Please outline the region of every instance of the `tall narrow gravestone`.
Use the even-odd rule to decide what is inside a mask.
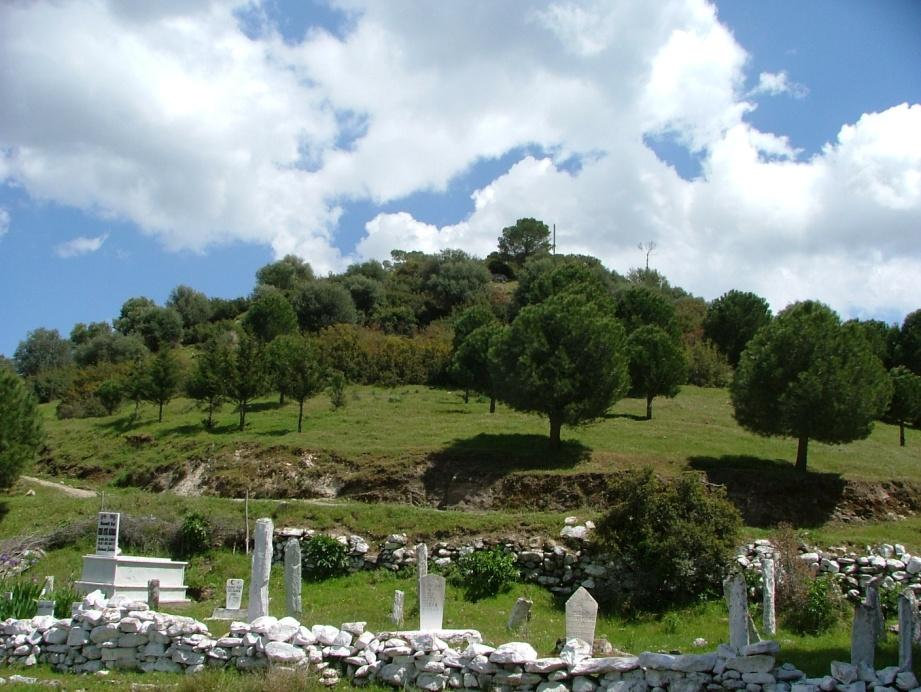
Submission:
[[[405,595],[403,591],[395,589],[392,607],[391,619],[394,624],[398,626],[402,626],[404,622],[404,603]]]
[[[425,631],[437,631],[443,629],[443,616],[445,600],[445,577],[438,575],[426,575],[419,580],[419,596],[420,630]]]
[[[855,665],[865,664],[871,668],[874,666],[877,635],[875,610],[873,606],[866,603],[860,603],[855,607],[855,611],[852,629],[851,654],[851,663]]]
[[[734,572],[724,582],[724,593],[729,611],[730,646],[739,651],[750,643],[749,634],[749,615],[747,605],[747,586],[743,576],[739,572]]]
[[[567,640],[575,638],[580,639],[591,645],[594,643],[598,606],[597,602],[584,587],[580,587],[567,601],[565,607],[566,635]]]
[[[907,588],[902,591],[898,601],[899,629],[899,671],[911,671],[913,666],[912,651],[912,644],[917,626],[918,613],[916,596],[911,588]]]
[[[421,543],[415,546],[415,552],[417,576],[417,590],[421,593],[421,582],[422,578],[428,575],[428,549],[427,544]]]
[[[507,629],[511,631],[518,631],[530,618],[533,601],[526,598],[518,598],[510,613],[507,623]]]
[[[302,610],[301,593],[301,551],[300,544],[297,538],[291,536],[285,544],[284,553],[284,571],[286,603],[286,615],[295,616],[301,614]]]
[[[771,558],[765,558],[761,561],[763,580],[763,627],[767,636],[772,637],[776,635],[775,589],[775,561]]]
[[[253,552],[252,557],[252,574],[250,588],[248,614],[250,623],[257,618],[269,615],[269,586],[273,549],[272,539],[273,531],[273,521],[269,518],[261,518],[256,521]]]

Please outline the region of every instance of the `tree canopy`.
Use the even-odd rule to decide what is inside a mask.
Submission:
[[[900,446],[905,446],[905,427],[906,423],[921,421],[921,376],[916,375],[903,365],[891,369],[889,373],[893,388],[893,393],[886,416],[888,420],[894,421],[899,427],[899,436]]]
[[[881,416],[889,402],[892,389],[886,371],[859,330],[842,326],[836,313],[822,303],[807,301],[791,305],[757,333],[743,352],[730,389],[735,418],[746,429],[765,436],[791,436],[798,440],[796,469],[806,471],[808,440],[813,439],[828,443],[844,443],[868,437],[875,419]]]
[[[268,343],[280,335],[296,332],[298,327],[298,317],[292,305],[283,293],[279,290],[270,286],[265,286],[258,289],[244,318],[243,322],[246,329],[262,343]]]
[[[550,425],[550,447],[559,449],[561,425],[582,423],[598,418],[626,391],[628,381],[625,336],[622,326],[611,314],[609,301],[590,299],[575,290],[555,295],[539,303],[523,308],[508,328],[498,335],[490,350],[498,397],[517,410],[537,412],[548,417]]]
[[[642,286],[631,286],[617,292],[615,296],[615,315],[622,323],[628,335],[646,324],[657,326],[670,335],[676,338],[681,334],[676,317],[674,304],[659,291]]]
[[[732,365],[736,366],[745,347],[758,330],[771,321],[771,311],[767,301],[753,293],[731,290],[715,300],[708,307],[703,324],[704,336],[712,341]]]
[[[499,256],[505,261],[514,264],[519,267],[523,266],[527,260],[533,257],[549,254],[551,250],[550,231],[549,227],[543,222],[533,218],[519,218],[514,225],[503,228],[498,239]]]
[[[21,379],[7,368],[0,367],[0,489],[9,489],[25,467],[34,460],[44,440],[40,416],[35,400]]]
[[[652,419],[652,401],[656,396],[675,397],[687,377],[687,367],[683,351],[678,341],[659,327],[654,325],[644,325],[630,334],[627,342],[631,388],[634,394],[644,397],[646,401],[646,419]]]

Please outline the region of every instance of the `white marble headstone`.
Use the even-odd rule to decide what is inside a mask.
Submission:
[[[580,587],[568,600],[565,607],[566,631],[566,639],[578,638],[584,641],[590,645],[594,642],[598,608],[598,603],[584,587]]]
[[[226,608],[229,610],[236,610],[241,608],[244,585],[244,580],[231,578],[226,581]]]
[[[419,596],[420,630],[425,631],[435,631],[443,629],[443,616],[445,600],[445,588],[446,582],[444,577],[439,575],[426,575],[419,580]]]
[[[55,601],[51,600],[46,600],[38,600],[38,605],[36,613],[36,616],[46,616],[50,615],[53,616],[54,614]]]
[[[101,555],[116,555],[118,552],[118,542],[120,514],[111,512],[100,512],[98,515],[96,547],[96,554]]]

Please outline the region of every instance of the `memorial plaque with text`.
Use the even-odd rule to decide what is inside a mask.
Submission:
[[[566,639],[578,638],[590,644],[594,643],[598,606],[597,602],[584,587],[580,587],[568,600],[565,607],[566,633]]]
[[[118,542],[120,513],[100,512],[98,516],[96,550],[96,554],[103,555],[116,555],[118,551]]]
[[[443,629],[443,616],[445,600],[445,587],[446,581],[444,577],[439,575],[427,575],[419,580],[419,595],[420,631],[436,631]]]
[[[244,586],[244,579],[228,579],[226,582],[226,609],[232,610],[241,609],[242,597]]]

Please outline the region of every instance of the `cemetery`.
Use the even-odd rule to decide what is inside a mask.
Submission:
[[[433,560],[425,542],[410,548],[404,535],[391,534],[381,547],[384,561],[376,566],[391,571],[414,562],[417,592],[409,597],[418,604],[418,622],[408,622],[406,592],[394,591],[390,616],[394,630],[372,632],[360,621],[332,625],[302,622],[302,540],[314,532],[287,528],[276,531],[270,518],[256,519],[250,575],[226,580],[226,602],[205,621],[160,611],[183,585],[173,585],[174,574],[151,558],[122,557],[118,548],[119,513],[99,513],[96,555],[84,556],[84,578],[97,558],[121,558],[109,579],[81,580],[81,588],[99,585],[73,606],[71,617],[56,618],[48,601],[40,601],[40,612],[29,620],[6,620],[0,627],[0,654],[11,669],[47,664],[57,671],[80,674],[125,670],[165,673],[195,673],[220,667],[249,672],[277,667],[312,673],[320,685],[369,684],[428,690],[508,688],[582,692],[668,690],[683,692],[745,689],[749,692],[864,692],[869,689],[911,691],[920,686],[913,670],[913,646],[921,636],[917,599],[919,563],[900,546],[882,546],[881,555],[850,557],[804,553],[798,558],[813,571],[844,575],[852,565],[857,575],[850,661],[834,661],[826,675],[811,677],[784,660],[777,640],[774,604],[775,555],[767,540],[742,547],[723,586],[729,623],[724,642],[711,651],[685,653],[612,651],[606,640],[597,638],[598,604],[584,584],[569,584],[565,604],[565,624],[557,651],[539,652],[525,640],[486,643],[479,630],[445,628],[446,579],[429,571],[429,563],[444,567],[454,554],[489,548],[484,541],[455,549],[438,543]],[[878,667],[875,654],[884,627],[879,590],[884,581],[904,583],[898,599],[898,664]],[[561,532],[563,563],[574,564],[591,553],[587,527],[568,520]],[[531,616],[532,601],[519,597],[509,615],[506,628],[511,639],[523,633]],[[747,574],[754,570],[763,574],[763,623],[752,622]],[[284,572],[284,618],[270,615],[269,582],[273,568]],[[369,543],[357,536],[341,537],[364,568],[373,567]],[[535,545],[518,553],[519,563],[534,565]],[[124,577],[117,569],[130,565]]]

